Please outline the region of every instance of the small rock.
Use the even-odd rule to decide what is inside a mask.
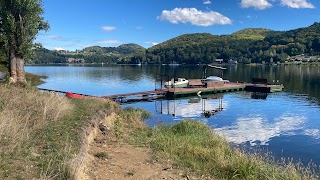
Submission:
[[[105,141],[104,140],[95,138],[94,141],[99,144],[101,144]]]
[[[100,123],[98,127],[99,127],[99,128],[103,135],[104,134],[105,136],[105,133],[106,135],[109,130],[109,127],[101,123]]]

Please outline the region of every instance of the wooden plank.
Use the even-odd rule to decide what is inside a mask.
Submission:
[[[188,80],[189,82],[189,86],[193,87],[194,86],[204,86],[204,85],[200,79],[192,79]]]

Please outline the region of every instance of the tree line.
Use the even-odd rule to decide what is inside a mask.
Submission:
[[[222,59],[226,62],[231,59],[236,60],[241,63],[271,63],[284,62],[289,57],[304,54],[311,56],[319,55],[320,49],[320,23],[315,23],[309,27],[286,31],[273,31],[265,29],[247,29],[228,35],[214,35],[206,33],[186,34],[172,39],[150,48],[143,52],[139,52],[133,55],[123,57],[118,60],[122,63],[132,63],[143,62],[151,64],[166,64],[174,62],[176,63],[183,64],[213,63],[217,59]]]
[[[63,50],[59,51],[46,49],[42,46],[38,46],[35,50],[35,55],[29,59],[28,63],[33,64],[39,64],[72,63],[113,63],[113,64],[117,63],[119,58],[130,54],[146,50],[142,46],[135,44],[131,43],[129,44],[124,44],[117,47],[107,47],[93,46],[87,47],[81,50],[71,51],[73,52]],[[67,60],[71,58],[75,59],[77,61],[71,62]]]

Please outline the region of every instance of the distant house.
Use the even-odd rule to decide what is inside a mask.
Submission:
[[[309,57],[304,57],[306,58],[302,58],[302,62],[309,62],[311,58]]]
[[[221,64],[223,61],[223,59],[216,59],[215,62],[217,62]]]
[[[84,59],[80,58],[68,58],[67,61],[69,63],[83,63],[86,61]]]

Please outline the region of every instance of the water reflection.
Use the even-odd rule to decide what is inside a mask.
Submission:
[[[240,117],[236,119],[235,123],[231,126],[226,126],[219,128],[215,128],[214,130],[219,133],[226,137],[228,141],[234,143],[239,144],[249,142],[251,146],[258,145],[267,145],[271,138],[282,135],[291,135],[291,136],[295,135],[295,131],[303,129],[303,127],[307,120],[307,117],[294,114],[284,114],[270,121],[268,118],[258,114],[256,115],[251,115],[251,117]]]
[[[306,129],[304,132],[305,135],[313,137],[315,139],[320,139],[320,130],[318,129]]]
[[[268,95],[268,93],[258,92],[252,92],[251,94],[251,98],[254,99],[266,99]]]
[[[311,159],[318,164],[320,164],[320,156],[316,155],[316,152],[320,151],[319,138],[320,140],[320,122],[318,118],[320,114],[320,109],[318,105],[307,100],[307,96],[299,96],[285,92],[281,93],[264,94],[258,96],[267,96],[267,98],[256,98],[253,93],[243,92],[237,92],[233,93],[219,94],[201,99],[197,97],[183,99],[169,100],[164,100],[146,103],[137,103],[133,107],[142,107],[153,113],[152,118],[146,121],[149,126],[153,127],[159,124],[169,124],[186,119],[192,119],[199,120],[211,126],[214,131],[225,137],[229,142],[249,148],[254,147],[265,147],[269,150],[278,158],[287,157],[298,159],[305,163],[309,162]],[[203,112],[220,109],[221,111],[206,117]],[[128,107],[134,105],[124,105]]]
[[[163,100],[161,100],[155,101],[156,107],[156,112],[162,114],[170,115],[175,117],[175,119],[193,118],[197,118],[202,117],[208,118],[217,113],[223,110],[223,94],[215,94],[217,95],[212,95],[200,97],[187,98],[183,99]],[[227,107],[227,103],[225,103],[224,106]]]

